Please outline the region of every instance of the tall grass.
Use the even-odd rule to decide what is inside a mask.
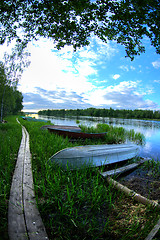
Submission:
[[[16,117],[10,117],[5,119],[9,122],[4,124],[0,124],[0,239],[4,239],[2,240],[8,239],[7,224],[7,223],[8,201],[10,192],[10,188],[12,180],[12,176],[14,171],[17,155],[21,140],[22,132],[21,128],[16,121]]]
[[[83,133],[84,132],[93,133],[97,133],[106,132],[105,141],[108,143],[112,143],[110,144],[116,143],[120,143],[125,142],[128,138],[128,140],[136,142],[140,144],[144,144],[145,143],[145,139],[144,135],[140,133],[136,133],[134,130],[134,129],[127,131],[129,130],[126,130],[122,127],[118,127],[106,124],[100,124],[102,123],[96,125],[98,126],[95,127],[89,127],[82,125],[80,125],[80,127]]]
[[[111,185],[107,185],[104,179],[101,178],[97,170],[94,167],[89,169],[85,168],[74,171],[65,171],[58,166],[48,161],[51,156],[58,151],[64,148],[73,146],[76,144],[71,143],[68,138],[65,138],[49,133],[45,130],[39,130],[43,123],[34,123],[21,120],[22,124],[26,127],[30,135],[30,143],[32,155],[32,164],[37,202],[45,226],[50,239],[78,239],[76,240],[85,239],[143,239],[150,230],[157,219],[157,213],[149,209],[143,212],[143,219],[141,215],[142,212],[140,207],[135,209],[133,214],[135,203],[129,200],[125,203],[125,197],[119,192],[113,189]],[[125,210],[123,209],[122,205],[126,206]],[[125,220],[123,220],[121,216],[124,216]],[[119,134],[116,132],[115,137]],[[122,128],[120,131],[123,132]]]

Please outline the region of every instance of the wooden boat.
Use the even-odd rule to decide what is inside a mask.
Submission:
[[[115,144],[111,145],[106,144],[102,145],[90,145],[67,148],[60,151],[55,154],[50,158],[51,162],[55,162],[57,164],[61,166],[65,169],[69,168],[70,169],[78,169],[84,166],[91,167],[95,167],[93,166],[99,167],[99,166],[111,164],[116,163],[130,159],[136,157],[139,152],[139,148],[137,145],[133,144]]]
[[[106,134],[106,132],[102,133],[85,133],[80,131],[82,130],[78,127],[74,126],[68,126],[52,125],[54,126],[50,125],[52,126],[46,126],[46,128],[50,131],[48,132],[52,132],[62,136],[76,139],[83,138],[83,139],[92,138],[92,139],[94,138],[98,139],[96,138],[103,138]]]

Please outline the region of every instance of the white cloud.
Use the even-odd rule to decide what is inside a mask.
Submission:
[[[128,71],[127,72],[129,71],[129,67],[126,65],[120,65],[122,66],[118,67],[124,71]]]
[[[25,109],[30,109],[67,108],[83,108],[95,106],[100,107],[126,108],[130,109],[139,108],[155,108],[158,106],[152,101],[146,98],[148,94],[153,94],[153,88],[142,85],[143,82],[136,80],[140,77],[135,75],[139,71],[133,72],[136,69],[142,69],[143,66],[139,64],[134,65],[124,60],[123,65],[119,66],[118,57],[120,61],[120,54],[118,55],[118,48],[114,42],[110,42],[107,44],[95,37],[91,39],[91,44],[74,52],[72,47],[65,47],[59,51],[54,49],[54,45],[51,41],[42,39],[34,45],[30,43],[29,46],[29,50],[32,54],[30,67],[25,71],[21,80],[19,83],[19,90],[24,94],[24,103]],[[120,69],[123,70],[123,79],[126,80],[125,75],[130,74],[130,79],[134,79],[134,81],[124,81],[117,84],[116,80],[121,77],[121,73]],[[160,66],[160,60],[152,62],[153,67],[158,69]],[[156,83],[160,83],[160,80],[152,80]],[[154,76],[154,79],[159,79],[158,77]],[[110,75],[115,72],[117,74]],[[117,56],[113,58],[116,54]]]
[[[147,95],[153,94],[154,92],[153,88],[149,89],[147,89],[146,92]]]
[[[160,84],[160,80],[155,80],[153,81]]]
[[[95,68],[96,65],[91,61],[89,60],[84,60],[84,61],[80,59],[75,66],[75,67],[79,74],[80,75],[85,77],[86,75],[86,77],[93,74],[97,75],[97,70]]]
[[[136,68],[132,66],[130,66],[131,71],[132,70],[135,70]]]
[[[90,94],[88,97],[88,103],[93,104],[96,106],[99,106],[108,108],[110,107],[124,109],[133,109],[137,108],[146,109],[151,109],[156,108],[159,106],[157,104],[150,100],[144,100],[144,95],[138,91],[139,83],[139,81],[124,81],[114,86],[109,86],[104,89],[94,89]]]
[[[31,53],[31,64],[29,68],[25,71],[22,78],[19,83],[19,90],[26,94],[28,92],[37,93],[36,87],[48,90],[55,90],[58,88],[62,88],[69,92],[71,91],[75,91],[79,94],[90,90],[95,88],[94,84],[90,83],[90,76],[92,76],[92,79],[98,76],[98,74],[96,66],[105,58],[112,57],[116,51],[114,47],[111,47],[111,44],[107,44],[98,39],[95,37],[91,39],[91,45],[78,50],[74,52],[72,47],[67,46],[60,50],[55,50],[52,42],[48,40],[43,39],[39,41],[34,44],[29,43],[29,50]],[[96,42],[96,48],[94,47]]]
[[[137,69],[133,66],[123,65],[119,66],[121,67],[118,67],[124,71],[129,72],[129,70],[135,71],[133,70]]]
[[[120,78],[120,75],[119,74],[115,74],[114,76],[113,74],[113,79],[118,80],[116,79]]]
[[[103,60],[104,58],[104,57],[109,59],[115,55],[117,52],[118,54],[118,50],[116,46],[116,44],[115,46],[112,42],[112,45],[108,40],[108,43],[106,43],[102,42],[99,38],[96,38],[96,44],[98,44],[98,46],[97,50],[99,57],[100,55]]]
[[[95,85],[97,82],[98,73],[96,68],[97,60],[100,64],[100,59],[111,57],[114,52],[114,48],[109,48],[109,46],[96,39],[96,43],[98,41],[98,45],[96,45],[96,50],[94,50],[94,44],[92,41],[91,46],[78,50],[75,54],[70,47],[65,48],[60,51],[52,50],[53,46],[49,41],[49,45],[46,41],[41,41],[38,45],[34,46],[30,44],[30,50],[32,53],[31,60],[31,64],[29,68],[25,72],[19,86],[20,90],[25,94],[24,100],[24,104],[25,108],[29,106],[27,103],[29,102],[35,102],[36,109],[40,109],[40,105],[41,106],[49,108],[49,106],[53,106],[57,108],[78,107],[89,107],[97,104],[103,102],[103,89],[99,88],[99,92],[96,91],[97,87]],[[115,75],[115,79],[121,76],[119,75]],[[92,75],[92,84],[89,80]],[[94,91],[96,92],[96,96],[92,94]],[[74,96],[70,92],[75,92]],[[112,101],[108,101],[108,104],[113,102]]]
[[[153,67],[156,69],[160,68],[160,60],[156,60],[158,61],[152,62]]]
[[[71,50],[69,53],[67,48],[66,50],[68,55],[67,56],[65,50],[58,52],[59,51],[53,52],[50,50],[51,46],[48,48],[46,42],[40,42],[39,47],[31,46],[31,44],[29,49],[32,53],[31,58],[31,64],[29,68],[24,72],[23,77],[20,82],[19,89],[24,93],[30,92],[34,93],[38,92],[34,89],[37,87],[48,90],[55,90],[58,88],[63,88],[68,91],[76,91],[80,93],[90,90],[93,86],[88,80],[88,76],[94,74],[96,75],[97,73],[93,62],[89,60],[84,61],[80,59],[74,62],[73,59],[74,54]],[[69,58],[66,57],[70,55]]]
[[[98,57],[96,52],[92,50],[91,46],[89,45],[88,47],[82,48],[82,49],[78,51],[79,57],[84,59],[88,58],[87,59],[97,60]]]

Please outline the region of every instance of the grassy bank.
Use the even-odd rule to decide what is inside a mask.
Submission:
[[[16,122],[16,117],[8,117],[10,118],[5,118],[8,122],[4,124],[0,124],[0,239],[4,240],[8,239],[7,225],[8,203],[9,196],[10,192],[10,188],[13,174],[17,157],[17,153],[20,145],[21,140],[22,132],[20,125]]]
[[[47,161],[56,152],[64,148],[82,144],[82,142],[72,143],[67,139],[48,132],[39,128],[45,123],[39,122],[30,122],[20,119],[21,123],[26,127],[30,135],[30,146],[32,154],[32,164],[34,179],[37,204],[47,231],[49,239],[107,239],[114,240],[123,239],[144,239],[152,228],[158,217],[158,213],[150,208],[135,202],[113,188],[104,181],[95,168],[89,169],[84,169],[77,171],[64,171],[59,167]],[[10,187],[12,176],[15,165],[17,153],[20,144],[21,136],[21,128],[16,122],[15,118],[9,118],[7,123],[0,126],[1,143],[0,156],[1,185],[0,190],[1,203],[0,208],[1,219],[0,224],[0,238],[4,240],[8,239],[7,230],[7,212]],[[119,135],[118,131],[124,132],[120,129],[115,131],[109,139],[120,142],[124,142],[125,137],[116,139]],[[91,143],[96,144],[93,142],[86,142],[85,144]],[[126,133],[125,131],[121,136]]]
[[[117,239],[144,239],[152,228],[158,218],[157,212],[134,201],[126,197],[106,183],[99,174],[95,168],[78,170],[79,171],[65,171],[59,167],[48,162],[48,159],[55,153],[63,148],[82,144],[79,142],[72,144],[68,139],[40,130],[42,123],[34,123],[21,120],[27,129],[30,135],[30,143],[33,161],[33,168],[35,188],[37,201],[40,212],[50,239]],[[125,138],[116,140],[118,134],[115,132],[112,137],[114,142],[119,141],[123,142]]]
[[[109,144],[120,143],[124,142],[127,140],[133,141],[139,143],[139,144],[143,144],[145,143],[145,139],[144,135],[140,133],[136,133],[133,129],[129,130],[126,130],[122,127],[118,127],[106,124],[104,124],[100,123],[99,125],[98,123],[96,127],[89,127],[82,125],[80,125],[81,131],[84,132],[93,133],[97,133],[106,132],[105,141],[105,142]]]

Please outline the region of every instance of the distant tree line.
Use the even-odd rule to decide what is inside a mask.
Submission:
[[[47,109],[49,110],[43,110],[38,112],[39,115],[56,116],[64,117],[65,116],[84,116],[103,117],[124,118],[131,119],[160,119],[160,111],[146,110],[137,110],[139,109],[133,110],[127,110],[123,109],[121,110],[117,109],[115,110],[111,108],[109,109],[102,108],[104,109],[92,108],[88,108],[86,109],[75,109],[77,110],[69,109],[70,110],[63,109],[57,110],[51,109],[53,110]]]

